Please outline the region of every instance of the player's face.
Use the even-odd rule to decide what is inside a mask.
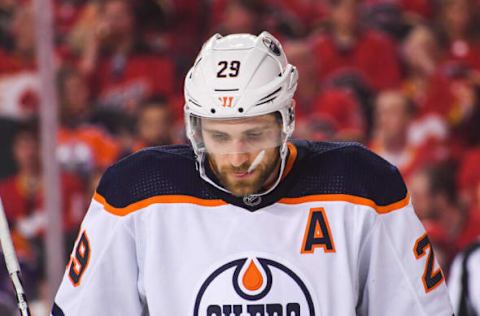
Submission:
[[[202,136],[212,169],[222,185],[236,196],[244,196],[256,193],[272,184],[279,171],[280,160],[278,148],[281,142],[281,126],[274,114],[269,114],[252,118],[229,120],[218,120],[202,119]],[[249,170],[253,162],[256,166],[253,170]]]

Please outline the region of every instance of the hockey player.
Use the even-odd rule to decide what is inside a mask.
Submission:
[[[258,36],[243,34],[225,36],[215,35],[205,44],[185,80],[185,111],[186,131],[192,145],[145,149],[119,162],[106,171],[98,187],[83,223],[52,311],[52,315],[125,315],[264,316],[401,315],[453,315],[443,274],[436,262],[429,239],[413,210],[407,190],[396,168],[359,145],[348,143],[312,143],[304,141],[287,142],[294,129],[294,94],[297,83],[297,71],[287,60],[280,43],[265,31]]]

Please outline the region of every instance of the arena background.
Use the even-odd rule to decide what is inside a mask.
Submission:
[[[23,271],[25,287],[34,315],[47,315],[82,219],[100,176],[110,164],[144,147],[185,142],[182,113],[184,76],[204,41],[213,34],[270,32],[281,40],[291,63],[298,67],[300,76],[296,99],[296,138],[315,140],[358,141],[398,167],[410,190],[416,211],[427,229],[438,259],[447,276],[452,259],[480,235],[480,1],[474,0],[231,0],[0,0],[0,192]],[[15,301],[7,272],[2,265],[0,269],[0,315],[15,314]]]

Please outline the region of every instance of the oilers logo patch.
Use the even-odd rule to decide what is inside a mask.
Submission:
[[[196,297],[194,311],[194,316],[292,316],[315,316],[315,310],[311,295],[307,287],[297,274],[284,265],[274,260],[257,257],[249,257],[231,261],[218,268],[208,276],[201,286]]]

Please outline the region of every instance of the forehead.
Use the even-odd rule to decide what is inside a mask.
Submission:
[[[379,110],[392,109],[392,108],[402,110],[406,110],[407,106],[407,101],[401,94],[395,93],[387,93],[383,95],[382,95],[378,98],[377,105],[377,109]]]
[[[139,114],[140,116],[157,115],[166,115],[170,113],[170,109],[166,105],[160,104],[150,104],[140,109]]]
[[[250,129],[266,127],[271,126],[277,123],[277,120],[275,114],[267,114],[264,115],[246,118],[236,119],[212,119],[202,118],[201,121],[202,129],[219,131],[228,132],[234,130],[246,130]]]

